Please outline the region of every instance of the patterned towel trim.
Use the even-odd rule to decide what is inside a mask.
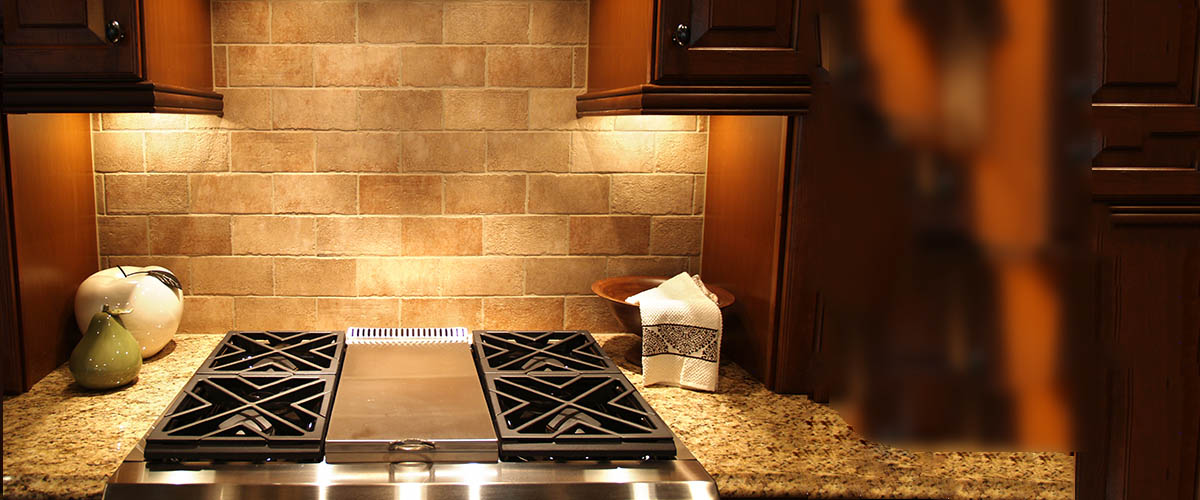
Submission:
[[[719,351],[719,330],[690,325],[667,324],[643,325],[643,357],[650,357],[665,354],[677,355],[717,363]]]

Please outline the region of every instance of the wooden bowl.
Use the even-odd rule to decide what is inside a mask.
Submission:
[[[654,276],[623,276],[604,279],[594,282],[591,287],[592,291],[597,295],[607,300],[619,322],[626,330],[640,335],[642,332],[639,306],[625,302],[628,297],[657,286],[670,278]],[[718,297],[717,307],[724,309],[735,302],[733,294],[722,288],[706,283],[706,287]]]

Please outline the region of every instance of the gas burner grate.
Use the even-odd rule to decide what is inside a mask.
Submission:
[[[619,373],[618,369],[605,354],[587,331],[475,331],[475,351],[479,365],[484,373],[511,373],[608,372]]]
[[[197,374],[185,387],[147,437],[145,453],[147,459],[192,460],[198,459],[241,460],[287,459],[319,461],[322,457],[322,444],[336,380],[336,375],[308,375],[244,374]]]
[[[233,331],[228,333],[221,343],[201,366],[197,373],[258,373],[337,374],[342,352],[342,332],[260,331]]]

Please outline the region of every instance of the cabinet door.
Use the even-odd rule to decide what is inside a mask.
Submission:
[[[765,0],[750,2],[738,0],[660,0],[656,42],[656,52],[653,81],[658,84],[683,83],[729,83],[794,84],[808,82],[807,76],[818,61],[818,44],[812,0]],[[688,37],[677,36],[678,27],[687,26]]]
[[[140,80],[142,76],[141,54],[138,48],[141,35],[137,0],[3,0],[4,28],[3,70],[5,79],[55,80],[59,79]],[[124,38],[116,43],[110,43],[106,34],[106,29],[114,21],[119,25]]]

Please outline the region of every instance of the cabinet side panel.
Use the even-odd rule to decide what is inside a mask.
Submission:
[[[206,0],[144,0],[145,54],[147,79],[157,84],[211,92],[213,88],[210,19],[210,2]]]
[[[587,92],[591,92],[628,87],[648,83],[652,42],[654,8],[651,0],[596,0],[590,3]]]
[[[0,206],[0,336],[3,366],[3,386],[6,393],[24,390],[22,352],[21,341],[19,333],[19,316],[15,283],[16,278],[13,257],[11,202],[9,184],[8,137],[7,120],[0,116],[0,162]]]

